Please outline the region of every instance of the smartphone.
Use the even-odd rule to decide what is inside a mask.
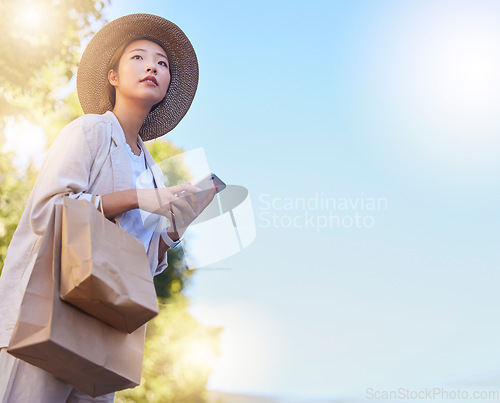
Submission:
[[[216,193],[218,193],[224,189],[225,189],[226,185],[218,176],[213,173],[211,173],[199,181],[193,184],[195,186],[201,189],[202,190],[209,190],[213,188],[214,186],[216,189]]]

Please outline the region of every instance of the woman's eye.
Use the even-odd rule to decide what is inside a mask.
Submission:
[[[167,63],[164,61],[159,61],[159,64],[164,66],[167,67],[168,67]]]
[[[132,59],[141,59],[143,58],[139,55],[136,55],[132,56]]]

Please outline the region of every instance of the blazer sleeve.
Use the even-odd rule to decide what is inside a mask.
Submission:
[[[32,200],[31,207],[30,222],[33,232],[42,236],[48,224],[54,204],[62,204],[62,198],[65,194],[77,199],[82,198],[89,200],[93,197],[88,192],[90,185],[91,171],[96,161],[96,157],[102,149],[110,145],[106,138],[110,138],[109,131],[106,127],[106,122],[100,121],[85,121],[85,116],[75,120],[64,128],[54,142],[47,154],[41,167],[31,195]],[[92,136],[93,141],[89,143],[89,136]]]
[[[148,258],[152,272],[153,276],[159,275],[168,267],[167,254],[166,253],[160,257],[159,254],[160,232],[154,232],[151,240],[149,249],[148,254]]]

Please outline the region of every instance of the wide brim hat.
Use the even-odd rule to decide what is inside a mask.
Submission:
[[[196,54],[189,40],[180,28],[173,23],[159,16],[148,14],[132,14],[117,19],[109,23],[99,30],[91,40],[83,53],[78,69],[77,78],[77,90],[80,103],[85,113],[102,114],[113,108],[110,102],[107,98],[105,89],[108,81],[108,65],[113,55],[120,46],[136,38],[152,38],[159,42],[166,51],[170,67],[171,81],[165,97],[155,109],[149,113],[140,130],[139,134],[144,141],[150,140],[166,134],[176,126],[187,112],[192,102],[197,88],[199,72]]]

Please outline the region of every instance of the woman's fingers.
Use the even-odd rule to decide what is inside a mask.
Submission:
[[[200,208],[201,208],[199,213],[200,213],[210,204],[214,197],[216,193],[216,190],[214,186],[213,188],[206,190],[204,190],[198,193],[199,197],[199,204]]]
[[[201,189],[189,183],[178,185],[168,188],[175,192],[176,196],[182,199],[187,201],[191,206],[193,210],[196,214],[196,216],[200,214],[204,207],[201,207],[200,202],[200,198],[198,194],[200,193]]]
[[[172,192],[178,194],[182,192],[186,192],[195,193],[200,191],[201,189],[189,183],[185,183],[185,184],[176,185],[168,188],[165,188]]]
[[[195,218],[197,214],[196,213],[188,202],[185,197],[176,197],[171,203],[178,209],[183,216],[183,220],[185,218],[189,218],[193,219]]]
[[[181,196],[177,196],[182,198],[189,204],[195,213],[197,217],[198,214],[199,216],[199,208],[200,210],[199,201],[197,195],[198,192],[194,193],[188,192],[183,192],[182,191]]]
[[[205,209],[212,200],[216,192],[215,186],[206,190],[202,190],[190,183],[186,183],[166,188],[161,188],[141,190],[137,190],[139,204],[139,208],[150,212],[167,216],[171,221],[175,220],[175,225],[179,228],[185,229]]]

